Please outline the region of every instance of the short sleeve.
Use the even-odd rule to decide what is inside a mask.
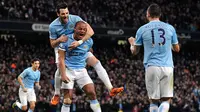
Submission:
[[[49,38],[52,39],[57,39],[56,29],[54,28],[52,28],[54,27],[50,25],[49,28]]]
[[[24,78],[25,77],[28,75],[28,69],[25,69],[20,75],[20,77]]]
[[[141,28],[139,28],[136,33],[135,40],[135,41],[134,45],[138,46],[137,45],[139,46],[142,45],[142,32]]]

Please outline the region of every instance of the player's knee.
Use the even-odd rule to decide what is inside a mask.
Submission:
[[[67,105],[71,105],[72,101],[71,98],[67,97],[65,98],[64,99],[63,103]]]
[[[90,56],[92,57],[88,57],[87,62],[87,64],[91,66],[95,66],[99,61],[95,56]]]
[[[35,104],[31,104],[30,107],[31,110],[34,110],[35,106]]]
[[[22,111],[27,111],[27,106],[22,106]]]

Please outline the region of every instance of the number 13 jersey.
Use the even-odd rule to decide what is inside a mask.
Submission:
[[[149,66],[154,66],[169,67],[173,67],[172,51],[171,48],[173,44],[178,44],[178,41],[176,32],[173,26],[169,24],[165,23],[161,21],[155,20],[156,21],[152,21],[142,26],[137,30],[136,35],[136,39],[134,45],[139,46],[143,45],[144,47],[144,59],[143,61],[145,68]]]

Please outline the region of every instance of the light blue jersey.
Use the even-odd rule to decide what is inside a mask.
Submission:
[[[34,83],[37,82],[39,82],[40,78],[40,71],[39,70],[33,71],[32,67],[30,67],[26,69],[20,74],[20,77],[22,77],[22,80],[25,88],[33,88],[34,87]]]
[[[178,41],[175,29],[174,28],[174,27],[166,23],[159,21],[152,21],[140,27],[136,33],[136,39],[134,44],[137,46],[144,45],[144,59],[143,61],[145,68],[149,66],[149,65],[165,67],[173,67],[172,50],[171,51],[172,44],[178,44]]]
[[[59,45],[59,49],[62,50],[66,51],[65,64],[68,68],[73,69],[78,69],[85,68],[86,64],[87,53],[90,49],[91,47],[92,49],[93,41],[90,37],[87,41],[86,41],[81,44],[81,45],[74,49],[69,51],[68,48],[70,44],[71,46],[71,43],[75,41],[74,37],[72,36],[75,34],[66,35],[68,36],[68,41],[64,43],[60,43]]]
[[[49,38],[52,39],[56,39],[60,37],[61,35],[66,34],[64,35],[72,34],[74,31],[75,24],[79,21],[83,21],[79,16],[75,15],[73,15],[69,14],[69,18],[67,23],[66,24],[62,24],[59,19],[59,17],[52,22],[49,26]]]

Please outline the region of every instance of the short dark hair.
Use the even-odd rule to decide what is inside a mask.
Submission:
[[[154,4],[151,4],[148,8],[148,10],[147,10],[150,15],[150,17],[155,18],[156,17],[160,17],[161,15],[161,10],[158,4],[152,3]]]
[[[66,2],[60,2],[62,3],[58,3],[58,5],[56,7],[56,12],[59,13],[60,13],[60,9],[64,9],[69,7],[68,6]]]
[[[83,21],[78,21],[77,23],[76,21],[75,27],[75,29],[77,25],[81,23],[87,24]]]
[[[33,62],[38,61],[40,62],[41,61],[37,58],[33,58],[31,61],[31,63],[35,63]]]

